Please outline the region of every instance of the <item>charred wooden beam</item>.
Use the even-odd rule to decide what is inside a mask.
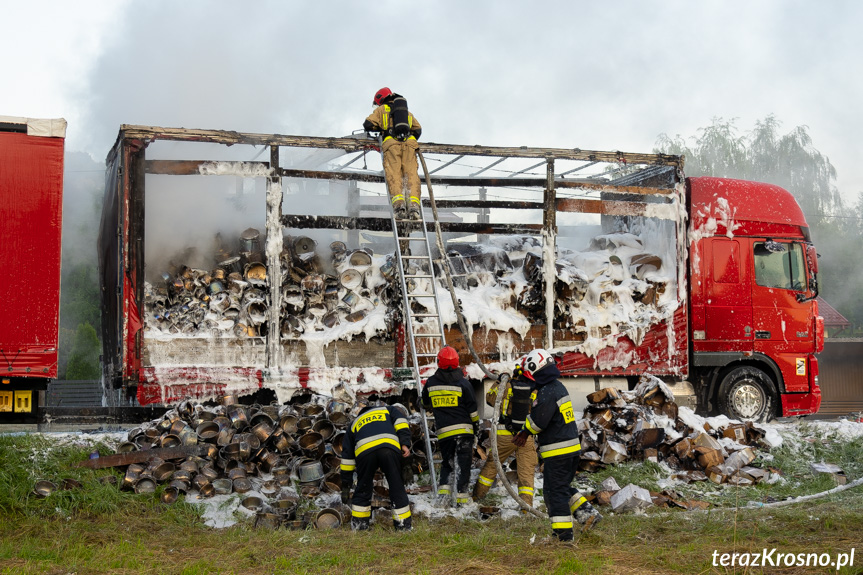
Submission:
[[[349,137],[333,138],[249,133],[233,131],[192,129],[134,125],[121,125],[120,137],[124,139],[136,138],[146,142],[159,140],[180,141],[198,141],[231,145],[238,144],[336,149],[341,149],[350,152],[367,150],[378,144],[374,139]],[[670,165],[682,167],[684,157],[664,154],[642,154],[617,151],[594,151],[577,149],[550,148],[473,146],[430,143],[420,143],[420,150],[425,154],[446,154],[472,156],[495,156],[592,161],[633,164]]]
[[[462,177],[432,177],[431,182],[436,185],[482,187],[530,187],[543,188],[547,186],[549,179],[534,177],[515,178],[505,177],[500,178]],[[607,183],[581,180],[564,180],[556,177],[554,181],[555,188],[578,189],[606,192],[648,195],[659,194],[668,194],[672,192],[672,188],[655,188],[636,186],[612,186]],[[375,182],[384,182],[384,177],[379,174],[366,174],[354,172],[342,172],[282,169],[278,172],[284,177]],[[420,176],[421,181],[425,181],[424,176]]]
[[[382,173],[339,172],[290,169],[280,169],[279,173],[282,177],[293,178],[319,179],[348,181],[355,181],[382,183],[385,181]]]
[[[441,209],[447,209],[470,208],[474,209],[489,208],[512,209],[542,209],[544,204],[540,202],[518,201],[480,200],[436,200],[437,207]],[[424,207],[430,207],[430,201],[427,199],[422,199]]]
[[[379,231],[392,232],[391,219],[384,218],[329,216],[283,215],[281,219],[282,225],[287,228],[306,229],[330,229]],[[483,234],[537,234],[543,227],[539,224],[505,224],[462,222],[440,222],[442,232],[470,233]],[[428,229],[432,231],[433,222],[426,222]]]
[[[557,211],[562,212],[588,213],[618,216],[644,216],[659,217],[663,219],[675,219],[675,207],[671,204],[663,204],[607,200],[563,198],[557,198],[555,203]]]
[[[145,162],[145,171],[147,174],[170,175],[202,175],[202,167],[221,163],[218,161],[196,160],[149,160]],[[224,162],[243,166],[267,168],[270,166],[265,162]]]
[[[548,178],[529,177],[515,178],[510,177],[492,178],[470,177],[437,177],[431,179],[434,185],[477,187],[547,187]],[[657,188],[638,186],[612,186],[607,183],[581,180],[567,180],[555,178],[554,183],[556,188],[579,189],[611,193],[651,195],[656,194],[667,194],[673,191],[669,188]],[[353,181],[383,183],[385,178],[379,173],[324,171],[292,169],[279,169],[277,174],[283,177],[326,180]],[[178,175],[200,175],[202,166],[217,163],[212,161],[180,160],[150,160],[145,163],[146,174]],[[236,162],[241,165],[268,167],[266,162]],[[489,205],[488,207],[506,207]]]

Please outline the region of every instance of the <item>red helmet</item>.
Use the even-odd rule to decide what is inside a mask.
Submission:
[[[383,101],[393,93],[388,87],[384,87],[377,91],[374,96],[373,103],[375,105],[381,105]]]
[[[457,352],[452,346],[444,346],[439,352],[437,356],[437,363],[439,368],[450,369],[459,367],[459,357]]]

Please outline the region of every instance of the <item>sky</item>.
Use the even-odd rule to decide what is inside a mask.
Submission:
[[[3,66],[0,115],[68,119],[67,150],[85,152],[102,162],[115,139],[121,123],[316,136],[342,136],[360,128],[376,90],[386,85],[405,96],[423,127],[423,140],[443,143],[553,147],[651,152],[660,133],[692,137],[714,117],[735,118],[742,134],[771,113],[782,122],[781,133],[805,124],[816,148],[829,157],[838,172],[837,187],[850,202],[863,190],[863,113],[863,75],[858,73],[863,52],[863,3],[855,1],[752,0],[619,0],[613,3],[584,1],[442,0],[424,3],[389,1],[246,1],[0,0],[5,27],[0,39]]]

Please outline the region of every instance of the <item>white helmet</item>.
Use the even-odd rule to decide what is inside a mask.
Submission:
[[[526,356],[522,363],[522,367],[524,372],[530,379],[534,379],[535,374],[546,367],[555,363],[552,355],[544,349],[535,349]]]

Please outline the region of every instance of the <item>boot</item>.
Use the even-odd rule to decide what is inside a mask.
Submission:
[[[411,197],[410,199],[409,218],[414,221],[420,221],[422,220],[420,199],[416,197]]]
[[[393,205],[393,209],[394,215],[396,220],[403,220],[407,219],[407,212],[405,207],[403,203],[399,205]]]
[[[364,531],[370,529],[370,517],[351,517],[351,529],[354,531]]]
[[[481,500],[486,496],[490,489],[491,485],[485,485],[482,483],[485,478],[480,475],[475,485],[472,496],[474,502]]]
[[[589,503],[585,502],[578,507],[573,514],[574,518],[582,527],[581,531],[584,532],[588,531],[597,525],[603,518],[599,511]]]
[[[402,521],[394,519],[393,524],[396,531],[412,531],[412,517],[408,517]]]

